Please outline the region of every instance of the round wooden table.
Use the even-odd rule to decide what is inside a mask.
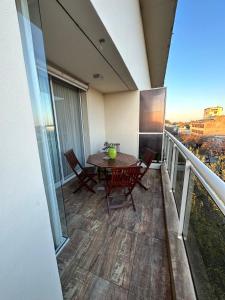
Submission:
[[[117,157],[114,159],[108,159],[107,153],[103,152],[105,153],[99,153],[92,155],[89,156],[87,162],[89,164],[96,166],[100,168],[110,168],[123,167],[127,167],[135,165],[138,161],[136,157],[134,156],[119,152],[117,153]]]

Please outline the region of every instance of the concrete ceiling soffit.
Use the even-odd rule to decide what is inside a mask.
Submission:
[[[129,90],[138,89],[132,77],[121,56],[105,27],[92,4],[89,0],[56,0],[62,7],[68,15],[82,32],[93,46],[96,48],[114,72],[121,80]]]
[[[142,17],[145,39],[147,51],[148,61],[150,73],[151,83],[152,88],[164,86],[164,82],[168,58],[175,16],[177,4],[177,0],[140,0],[140,5]]]

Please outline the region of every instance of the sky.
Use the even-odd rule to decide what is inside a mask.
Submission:
[[[175,121],[189,121],[203,118],[203,112],[204,108],[218,105],[224,107],[224,115],[225,113],[225,0],[179,0],[178,3],[169,56],[165,81],[165,85],[167,89],[166,120]]]

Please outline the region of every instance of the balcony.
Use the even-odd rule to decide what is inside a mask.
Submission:
[[[84,190],[76,194],[72,193],[76,180],[71,181],[64,186],[65,207],[70,241],[58,256],[58,263],[64,296],[65,299],[88,299],[92,297],[100,298],[137,299],[189,299],[220,299],[224,294],[223,280],[224,268],[224,201],[225,184],[174,137],[169,133],[165,131],[163,152],[164,160],[160,170],[150,169],[144,179],[145,183],[149,188],[147,192],[139,187],[135,187],[134,194],[137,211],[133,212],[132,208],[126,208],[114,211],[108,217],[104,195],[104,191],[96,186],[97,193],[92,195]]]
[[[65,203],[70,241],[58,257],[58,262],[64,296],[64,299],[106,299],[172,299],[172,294],[170,280],[169,264],[163,203],[160,170],[150,170],[144,179],[149,191],[136,187],[134,191],[134,197],[137,211],[135,213],[132,207],[112,211],[108,217],[104,196],[106,192],[97,189],[97,194],[92,194],[84,190],[73,195],[75,181],[68,183],[64,186]]]
[[[117,45],[93,5],[87,1],[28,1],[18,1],[18,14],[24,55],[18,61],[26,66],[26,74],[14,73],[3,77],[7,87],[3,98],[8,98],[8,82],[17,82],[16,78],[23,78],[26,95],[15,84],[15,98],[3,114],[14,112],[21,133],[12,145],[12,136],[17,126],[10,124],[8,134],[10,148],[7,144],[5,159],[13,148],[9,161],[14,163],[15,151],[28,154],[19,156],[17,168],[13,165],[6,169],[17,178],[24,179],[20,186],[14,188],[18,197],[8,195],[11,187],[7,189],[8,214],[4,212],[4,216],[15,214],[17,220],[25,223],[14,222],[8,235],[8,222],[3,222],[9,239],[4,244],[19,241],[26,258],[21,258],[7,251],[2,257],[7,258],[4,263],[10,283],[7,294],[20,292],[15,297],[30,299],[34,295],[42,299],[47,299],[41,292],[50,291],[48,299],[62,299],[53,249],[52,236],[57,255],[59,271],[65,299],[196,299],[225,299],[224,242],[225,184],[177,140],[164,129],[165,96],[166,92],[163,86],[171,30],[177,2],[172,0],[167,9],[154,8],[154,1],[144,1],[141,6],[145,35],[126,27],[123,16],[130,10],[124,9],[120,15],[121,21],[118,32],[125,36]],[[147,145],[158,154],[155,163],[144,179],[149,191],[135,187],[134,194],[137,211],[128,208],[115,211],[109,216],[107,212],[103,189],[96,185],[96,196],[83,190],[76,194],[72,194],[76,181],[65,162],[64,153],[72,147],[84,165],[88,155],[98,152],[106,140],[121,143],[121,150],[137,157]],[[10,270],[18,261],[23,263],[13,277],[19,288],[13,290]],[[127,50],[127,32],[132,32],[133,46],[140,46],[139,51],[130,46],[124,57],[123,49]],[[17,60],[7,58],[4,69],[16,71]],[[139,5],[133,12],[137,18],[137,28],[141,28]],[[15,110],[15,103],[22,102],[26,110]],[[33,128],[33,117],[35,121],[35,132],[24,133],[26,128]],[[12,49],[11,41],[15,39],[11,35],[5,50]],[[151,41],[152,34],[148,30],[150,26],[157,38]],[[23,288],[24,282],[37,290]],[[64,223],[64,202],[68,225]],[[166,26],[158,26],[159,19],[164,21]],[[149,26],[148,19],[153,18],[153,25]],[[40,243],[44,244],[43,251],[39,251]],[[26,282],[28,273],[32,281]],[[6,14],[5,24],[10,20]],[[148,56],[138,55],[146,52]],[[146,70],[141,74],[137,74],[141,70]],[[26,105],[31,100],[31,107]],[[35,223],[30,226],[30,219]],[[35,237],[30,244],[30,237]],[[116,19],[115,28],[119,25]],[[151,46],[146,48],[145,42]],[[145,6],[151,2],[151,7]],[[12,74],[16,80],[11,80]],[[61,184],[63,184],[63,198]],[[13,233],[17,235],[14,240]]]

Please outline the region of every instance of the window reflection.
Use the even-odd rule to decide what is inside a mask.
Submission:
[[[154,89],[146,91],[141,91],[140,96],[140,132],[163,132],[164,122],[165,98],[165,91],[164,87],[159,89]]]
[[[147,148],[149,148],[155,152],[156,152],[155,162],[156,160],[157,162],[161,160],[162,139],[162,134],[142,134],[140,135],[139,136],[139,157],[142,158],[145,150]]]

